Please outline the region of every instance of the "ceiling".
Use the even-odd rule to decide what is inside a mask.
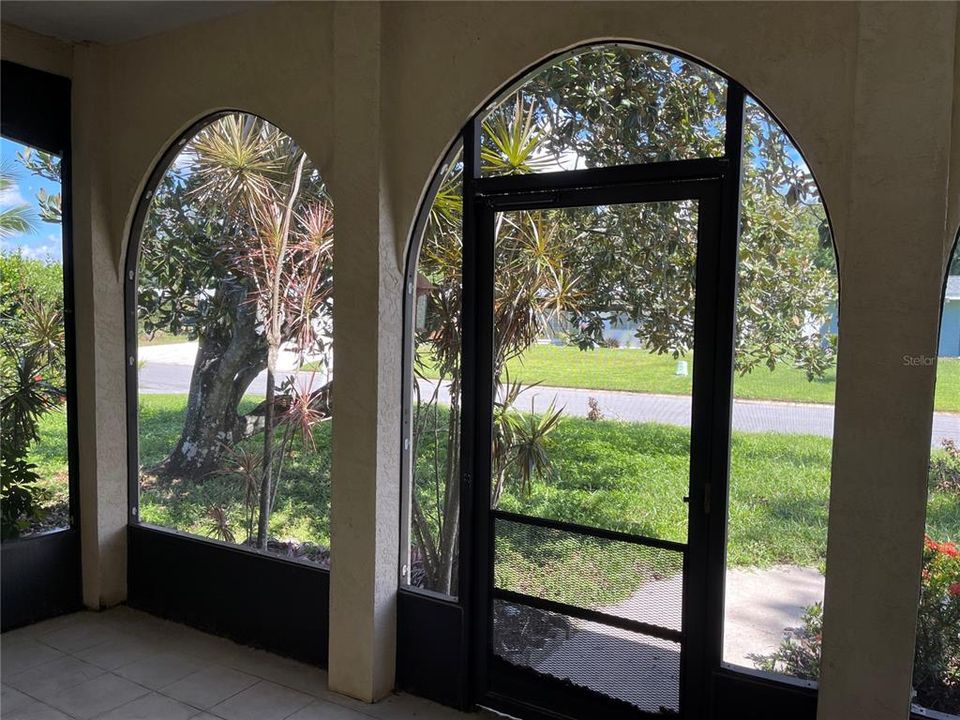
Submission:
[[[111,1],[58,1],[38,2],[34,0],[4,0],[0,6],[0,21],[18,26],[35,32],[69,41],[88,41],[106,44],[120,43],[155,34],[200,21],[232,14],[250,7],[251,3],[227,0],[190,2],[177,0]]]

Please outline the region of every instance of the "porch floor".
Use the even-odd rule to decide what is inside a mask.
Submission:
[[[329,691],[324,670],[248,647],[124,607],[101,612],[78,612],[0,635],[2,693],[0,715],[5,720],[348,720],[442,720],[473,717],[409,695],[395,694],[376,704],[366,704]]]

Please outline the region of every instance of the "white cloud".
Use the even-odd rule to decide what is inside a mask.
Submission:
[[[12,183],[10,187],[0,191],[0,210],[4,210],[21,205],[28,204],[21,192],[18,184]]]

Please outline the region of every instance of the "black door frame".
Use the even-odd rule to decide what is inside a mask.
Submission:
[[[494,240],[488,231],[485,237],[479,228],[492,228],[492,214],[504,210],[684,199],[697,199],[699,212],[694,352],[700,361],[694,371],[691,440],[691,518],[699,503],[705,522],[691,522],[687,545],[705,550],[685,557],[684,607],[684,635],[702,638],[702,650],[686,653],[681,691],[683,717],[697,718],[710,714],[714,675],[721,669],[730,433],[743,120],[745,94],[741,85],[728,82],[724,157],[536,174],[480,177],[480,119],[476,116],[463,131],[463,278],[461,495],[460,588],[469,645],[468,673],[473,702],[531,718],[574,717],[596,712],[596,704],[586,703],[577,713],[577,693],[567,694],[554,687],[551,692],[565,712],[547,710],[542,703],[530,704],[490,692],[489,635],[492,577],[492,514],[487,511],[490,455],[475,449],[490,447],[493,390],[492,375],[493,340],[492,319],[479,309],[493,307]],[[517,690],[529,689],[529,684],[520,679]],[[643,717],[639,710],[623,716]],[[611,706],[604,716],[621,711]],[[702,242],[712,232],[715,242]]]
[[[72,240],[71,151],[71,81],[67,78],[4,60],[0,72],[0,103],[3,109],[0,130],[4,137],[58,155],[61,159],[62,240],[64,291],[64,333],[65,337],[67,449],[70,528],[2,542],[2,581],[2,631],[79,609],[82,605],[81,552],[79,486],[77,467],[77,419],[75,349],[74,257]]]
[[[475,353],[464,352],[463,387],[472,389],[475,399],[471,428],[462,431],[472,459],[473,531],[473,647],[478,702],[506,710],[517,710],[515,693],[536,700],[531,703],[540,708],[570,709],[577,705],[576,692],[545,680],[542,684],[529,674],[504,672],[492,658],[489,645],[492,599],[504,593],[493,589],[494,521],[504,513],[489,511],[490,454],[475,449],[490,447],[494,393],[493,372],[493,340],[494,216],[501,211],[692,200],[698,203],[698,226],[694,354],[700,359],[694,367],[689,490],[690,502],[688,541],[684,545],[646,540],[642,543],[684,552],[683,631],[665,639],[682,642],[681,709],[693,717],[704,684],[706,568],[709,536],[707,525],[712,505],[721,509],[724,499],[712,500],[710,488],[723,484],[727,467],[714,467],[712,460],[714,407],[718,392],[714,361],[715,347],[733,345],[732,323],[723,324],[718,317],[717,296],[724,291],[732,295],[734,276],[721,277],[721,201],[727,160],[698,160],[551,174],[478,179],[473,197],[476,253],[473,272],[464,272],[464,318],[471,318],[471,329],[465,322],[464,337],[476,336]],[[607,703],[605,717],[640,717],[642,713],[619,703]],[[586,696],[580,701],[585,717],[603,698]],[[548,610],[559,610],[548,603],[525,600],[526,604]],[[732,329],[728,337],[718,337],[721,325]],[[631,628],[654,636],[653,628]],[[467,293],[468,276],[474,291]]]

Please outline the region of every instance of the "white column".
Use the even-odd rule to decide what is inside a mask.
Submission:
[[[337,3],[334,14],[334,158],[331,188],[336,214],[334,277],[334,407],[331,521],[332,565],[331,571],[329,681],[331,689],[371,703],[393,690],[395,671],[396,598],[398,569],[400,421],[400,369],[402,284],[383,184],[382,136],[380,106],[380,6],[374,3]]]
[[[935,380],[933,367],[906,363],[903,356],[935,356],[942,272],[942,242],[946,217],[951,110],[957,83],[953,71],[957,8],[955,4],[877,4],[861,4],[853,120],[850,130],[850,198],[841,263],[840,339],[829,528],[822,665],[818,717],[822,720],[903,720],[908,717],[927,486],[926,478]]]
[[[110,221],[108,170],[110,154],[110,106],[107,51],[94,45],[74,49],[72,100],[72,165],[73,235],[75,266],[75,304],[80,513],[84,604],[95,609],[117,604],[126,598],[126,540],[127,506],[126,415],[122,259],[117,257],[118,238],[111,238],[109,228],[121,225]]]

